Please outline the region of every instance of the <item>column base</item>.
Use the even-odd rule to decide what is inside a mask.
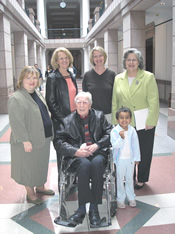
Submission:
[[[7,105],[9,98],[8,96],[1,96],[0,94],[0,101],[1,99],[0,104],[0,114],[8,114],[8,110]]]
[[[168,136],[169,136],[173,139],[175,140],[175,109],[171,108],[168,108],[168,127],[167,132]]]

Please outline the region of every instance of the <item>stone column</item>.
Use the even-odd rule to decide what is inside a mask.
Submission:
[[[11,37],[10,22],[8,18],[7,18],[2,14],[0,14],[0,114],[7,114],[7,104],[9,97],[9,96],[14,90],[13,78],[12,63],[12,59],[11,52],[12,54],[11,45]]]
[[[41,61],[42,67],[41,65],[42,69],[42,71],[41,69],[43,76],[44,79],[45,77],[45,72],[48,64],[46,62],[46,49],[45,48],[41,48]]]
[[[36,42],[33,40],[29,40],[28,43],[28,63],[31,67],[32,66],[36,63],[37,63],[36,50]]]
[[[85,37],[87,34],[88,24],[90,17],[90,5],[89,0],[81,0],[80,3],[80,25],[82,29],[81,36],[81,37]]]
[[[113,0],[105,0],[105,9],[109,7],[108,6],[112,3]]]
[[[42,71],[42,50],[41,46],[37,45],[36,48],[36,52],[37,62],[36,63],[38,64],[38,68]]]
[[[15,59],[16,75],[17,79],[18,79],[22,69],[26,66],[28,65],[28,46],[27,35],[23,32],[15,32],[14,35],[14,39],[15,55]]]
[[[84,66],[84,73],[89,70],[89,62],[88,51],[88,47],[85,47],[83,50],[84,54],[83,52],[84,58],[83,56]]]
[[[84,51],[84,60],[83,58],[84,62],[84,72],[88,71],[92,66],[89,59],[90,52],[94,46],[95,45],[92,44],[88,45],[88,47],[85,47],[83,51]]]
[[[136,48],[140,51],[141,51],[144,61],[145,61],[145,12],[143,11],[132,11],[123,16],[123,47],[124,53],[127,49],[132,48]]]
[[[81,67],[80,71],[81,69],[80,78],[83,78],[83,75],[85,71],[84,66],[84,60],[85,54],[84,56],[85,51],[84,53],[85,49],[86,48],[82,48],[81,50],[80,48],[80,61],[82,62],[79,63]]]
[[[94,47],[99,46],[103,47],[104,49],[104,39],[102,38],[96,38],[96,40],[94,42]]]
[[[19,5],[24,9],[25,9],[25,0],[18,0]]]
[[[88,58],[89,70],[92,66],[91,62],[90,64],[90,59],[89,58],[91,50],[94,48],[94,43],[93,43],[89,45],[88,46]]]
[[[171,106],[168,110],[168,132],[167,130],[168,135],[174,139],[175,139],[175,0],[172,1],[173,12],[172,17],[173,15],[173,20],[172,41],[172,72],[171,89]]]
[[[40,23],[41,33],[43,37],[46,37],[46,20],[45,11],[46,13],[45,8],[45,1],[43,0],[37,0],[37,18]]]
[[[42,35],[46,38],[48,38],[48,30],[47,17],[47,12],[46,3],[45,1],[44,8],[44,23],[45,21],[44,29],[44,35]]]
[[[116,29],[109,29],[111,30],[107,30],[104,34],[104,49],[105,49],[108,56],[106,63],[106,66],[110,69],[116,72],[117,74],[117,68],[118,60],[117,62],[118,54],[117,48],[118,40],[118,34]]]

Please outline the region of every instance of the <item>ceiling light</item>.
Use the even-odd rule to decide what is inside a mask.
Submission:
[[[66,8],[66,2],[63,0],[60,2],[60,6],[62,9]]]

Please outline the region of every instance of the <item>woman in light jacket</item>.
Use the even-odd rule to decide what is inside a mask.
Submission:
[[[45,184],[47,180],[48,168],[50,149],[50,142],[52,138],[53,134],[52,129],[52,123],[48,111],[45,100],[41,94],[36,89],[39,85],[39,74],[35,67],[31,66],[26,66],[22,71],[19,78],[17,86],[18,90],[12,95],[8,102],[8,108],[9,118],[11,129],[10,143],[11,145],[11,176],[16,182],[25,186],[27,194],[27,200],[34,204],[41,204],[42,201],[37,197],[37,193],[48,195],[54,195],[54,191],[50,189],[46,189]]]
[[[129,50],[124,54],[123,61],[123,67],[127,70],[116,76],[114,83],[112,101],[112,124],[117,124],[116,120],[115,115],[118,109],[123,106],[130,108],[132,112],[133,117],[131,123],[132,126],[135,127],[135,122],[134,111],[143,109],[148,108],[148,116],[147,116],[144,129],[137,130],[139,140],[141,155],[141,161],[139,165],[138,164],[137,182],[134,189],[141,189],[144,185],[149,179],[150,168],[152,159],[153,148],[154,140],[155,128],[157,124],[159,113],[159,99],[158,90],[154,74],[147,71],[143,70],[143,59],[140,51],[134,48]]]

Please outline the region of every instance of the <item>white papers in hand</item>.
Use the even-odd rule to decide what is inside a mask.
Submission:
[[[143,109],[135,111],[134,112],[135,119],[136,129],[139,130],[145,129],[147,117],[148,115],[148,108],[144,108],[146,109]]]

